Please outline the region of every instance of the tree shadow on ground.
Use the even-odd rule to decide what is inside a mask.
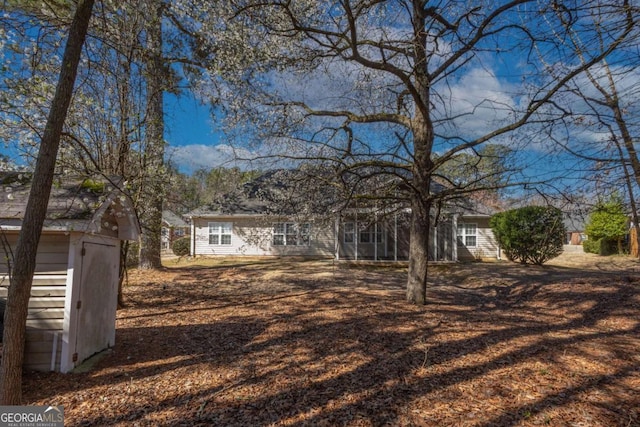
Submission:
[[[57,395],[103,386],[124,390],[135,379],[151,389],[132,394],[125,404],[75,418],[78,425],[153,424],[153,414],[168,413],[162,425],[441,425],[516,426],[579,400],[606,387],[621,391],[616,402],[603,400],[598,403],[608,424],[639,423],[638,414],[631,411],[639,402],[627,384],[638,380],[639,360],[627,354],[640,346],[638,321],[630,328],[606,327],[606,323],[615,318],[638,318],[639,285],[620,279],[620,272],[577,278],[564,269],[533,269],[531,277],[507,269],[484,275],[453,269],[434,279],[437,284],[429,289],[429,304],[424,307],[407,306],[403,301],[403,274],[347,270],[324,279],[300,279],[279,289],[276,283],[245,283],[245,277],[220,285],[206,272],[195,274],[190,284],[176,283],[151,296],[153,288],[140,287],[132,297],[137,303],[120,320],[130,326],[118,327],[115,351],[92,373],[64,389],[56,389]],[[563,364],[566,353],[590,359],[589,348],[606,346],[607,357],[617,362],[607,373],[584,373],[571,384],[557,384],[523,403],[510,397],[514,385],[496,383],[473,392],[501,398],[504,404],[481,414],[468,407],[469,397],[459,391],[488,377],[497,378],[504,369],[521,366],[519,374],[525,375],[531,363]],[[227,374],[229,376],[166,396],[152,388],[155,380],[176,373]],[[460,413],[442,421],[427,409],[445,403]],[[30,400],[46,399],[49,391],[32,390]],[[152,301],[166,297],[173,309]],[[46,374],[45,378],[54,379],[60,375]],[[154,323],[154,316],[165,319]]]

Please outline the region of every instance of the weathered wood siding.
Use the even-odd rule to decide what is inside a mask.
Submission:
[[[67,270],[69,240],[69,236],[62,233],[56,234],[43,234],[41,237],[36,258],[36,274],[66,274]],[[5,235],[13,251],[17,240],[17,232],[2,231]],[[2,253],[2,262],[0,265],[0,274],[7,274],[6,254]]]
[[[67,277],[67,265],[69,245],[69,236],[62,234],[43,234],[41,238],[36,259],[36,272],[33,280],[27,320],[27,330],[25,352],[25,369],[47,371],[51,369],[51,363],[55,346],[55,364],[54,369],[58,369],[60,359]],[[6,263],[3,256],[3,262],[0,268],[0,299],[6,299],[9,282]],[[4,232],[13,250],[17,239],[17,233]]]
[[[292,222],[294,221],[259,218],[220,217],[215,219],[193,218],[195,229],[192,237],[196,256],[204,255],[263,256],[282,256],[286,255],[301,256],[323,256],[332,257],[334,249],[333,230],[332,225],[320,225],[311,223],[310,242],[309,246],[279,246],[273,245],[273,225],[278,222]],[[232,223],[231,244],[225,245],[215,245],[209,244],[209,222]]]

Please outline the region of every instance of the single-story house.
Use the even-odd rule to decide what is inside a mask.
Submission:
[[[191,256],[208,255],[237,255],[270,256],[291,255],[325,257],[331,257],[334,250],[334,237],[332,225],[318,215],[304,216],[294,214],[274,213],[269,202],[260,197],[261,191],[256,189],[254,183],[249,183],[240,191],[227,195],[216,204],[199,208],[185,215],[189,219],[191,244],[190,249]]]
[[[120,267],[120,245],[122,240],[136,240],[141,232],[130,197],[111,183],[96,180],[59,178],[55,180],[51,193],[46,220],[37,251],[36,265],[28,311],[24,365],[26,369],[67,372],[91,356],[115,344],[115,325]],[[31,185],[30,174],[0,173],[0,232],[10,247],[15,247],[22,224]],[[0,300],[6,301],[12,260],[11,254],[5,254],[0,270]]]
[[[163,210],[162,215],[161,242],[161,250],[164,252],[171,252],[173,242],[178,239],[188,235],[190,228],[188,223],[180,216],[169,210]]]
[[[399,209],[389,212],[374,208],[353,206],[341,211],[316,211],[300,208],[296,211],[291,203],[287,209],[272,209],[273,197],[263,197],[271,192],[261,184],[250,183],[241,190],[226,196],[213,205],[201,207],[185,215],[189,219],[191,240],[190,254],[194,256],[209,255],[241,255],[275,256],[288,255],[329,257],[341,260],[407,260],[409,251],[408,220],[410,213],[409,209]],[[475,202],[441,213],[431,231],[432,243],[430,254],[433,261],[453,261],[486,258],[499,258],[500,253],[497,242],[489,226],[490,210],[486,208],[480,209],[481,203]]]
[[[565,245],[581,245],[583,241],[587,239],[587,236],[585,231],[588,215],[577,210],[569,212],[564,212],[563,217],[563,221],[566,233]]]

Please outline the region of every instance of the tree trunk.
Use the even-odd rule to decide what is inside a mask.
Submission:
[[[163,176],[164,150],[164,121],[163,96],[165,76],[162,52],[162,30],[161,26],[162,8],[162,1],[152,0],[149,12],[151,16],[147,28],[147,52],[146,69],[147,91],[147,111],[145,139],[146,158],[145,173],[148,178],[146,188],[142,189],[141,217],[143,225],[140,242],[139,265],[140,269],[153,269],[161,267],[161,234],[164,182]]]
[[[615,138],[613,139],[616,144],[624,173],[625,183],[629,197],[631,212],[631,216],[633,225],[629,231],[630,232],[629,245],[629,253],[636,258],[640,257],[640,251],[634,249],[632,244],[633,240],[630,234],[635,234],[636,241],[637,243],[638,232],[640,228],[640,225],[637,207],[635,202],[634,191],[631,174],[628,169],[623,151],[618,140]],[[638,176],[634,174],[637,181]]]
[[[431,219],[430,215],[432,204],[432,197],[430,193],[430,188],[433,164],[431,157],[431,149],[433,142],[433,130],[430,119],[419,117],[414,122],[414,147],[413,184],[414,188],[411,200],[411,210],[409,264],[407,286],[407,301],[414,304],[421,305],[426,304],[426,296],[428,272],[429,244]]]
[[[127,262],[129,247],[129,241],[122,241],[120,245],[120,266],[118,286],[117,304],[117,308],[120,309],[124,308],[126,304],[124,299],[123,290],[124,282],[127,276]]]
[[[431,116],[430,91],[431,83],[426,66],[428,62],[427,49],[428,41],[425,29],[426,17],[425,2],[421,0],[415,0],[413,4],[413,23],[415,59],[416,63],[421,65],[415,67],[415,90],[414,101],[416,105],[416,111],[412,121],[413,147],[412,188],[409,260],[409,267],[407,285],[407,301],[414,304],[422,305],[426,304],[430,227],[430,214],[432,203],[430,191],[431,178],[433,174],[432,150],[434,141],[434,131]]]
[[[430,208],[429,203],[425,203],[416,195],[412,201],[412,210],[410,228],[410,237],[409,262],[407,288],[407,301],[414,304],[421,305],[426,304],[426,298],[428,271],[429,242],[430,232],[430,218],[429,214]]]
[[[428,273],[429,243],[430,235],[432,196],[430,192],[433,163],[431,159],[431,150],[433,142],[433,128],[429,116],[419,115],[414,121],[414,163],[412,171],[413,176],[412,183],[414,187],[411,203],[410,245],[409,252],[409,266],[407,286],[407,302],[422,305],[426,304],[426,296]]]
[[[4,320],[3,351],[0,384],[0,401],[2,405],[20,405],[22,400],[22,392],[21,388],[27,313],[33,276],[35,270],[37,249],[45,218],[51,189],[60,139],[73,91],[78,66],[92,11],[94,0],[79,0],[69,31],[57,86],[43,135],[33,177],[33,181],[21,230],[17,243]]]

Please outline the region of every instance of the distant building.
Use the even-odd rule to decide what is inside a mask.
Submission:
[[[187,236],[189,233],[189,224],[180,216],[169,210],[163,210],[162,215],[161,242],[161,250],[164,252],[171,252],[173,242],[178,239]]]
[[[185,215],[191,223],[191,255],[315,256],[351,260],[407,260],[409,253],[409,228],[410,208],[396,204],[383,208],[372,202],[354,202],[339,210],[334,207],[340,204],[328,202],[326,206],[291,202],[297,200],[331,199],[317,194],[311,194],[289,189],[292,172],[271,172],[244,186],[241,190],[228,194],[213,204],[199,208]],[[430,235],[429,257],[434,261],[450,261],[499,258],[499,248],[489,224],[489,218],[495,212],[476,201],[466,200],[454,205],[446,206],[434,213]]]

